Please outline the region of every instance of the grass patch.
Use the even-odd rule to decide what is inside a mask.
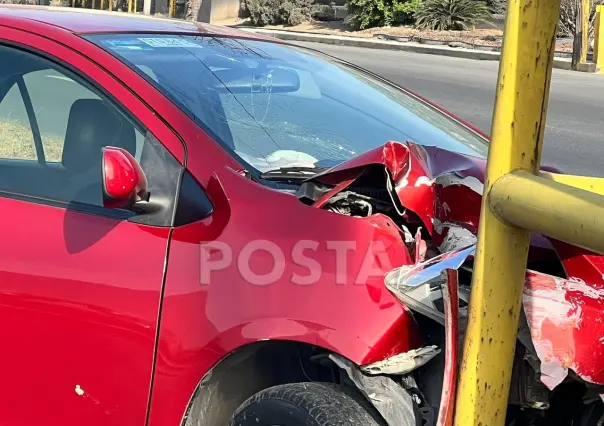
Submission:
[[[33,136],[30,126],[16,120],[4,119],[0,121],[0,158],[11,159],[36,160],[37,158]],[[61,162],[64,141],[54,135],[41,133],[46,162]]]

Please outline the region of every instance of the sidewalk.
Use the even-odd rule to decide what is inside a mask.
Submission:
[[[337,45],[402,51],[479,60],[491,60],[498,61],[500,57],[500,52],[481,51],[472,49],[429,45],[412,42],[404,42],[355,37],[318,34],[248,27],[232,26],[238,29],[276,38],[280,40],[322,43]],[[567,58],[560,58],[556,57],[554,60],[554,68],[569,70],[571,69],[571,60]]]

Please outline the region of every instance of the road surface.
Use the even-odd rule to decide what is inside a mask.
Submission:
[[[298,43],[361,66],[436,102],[465,120],[488,132],[490,131],[498,64],[493,61],[481,61],[412,53],[311,43]],[[543,162],[556,167],[567,173],[604,177],[604,75],[585,74],[561,70],[554,70],[545,138]]]

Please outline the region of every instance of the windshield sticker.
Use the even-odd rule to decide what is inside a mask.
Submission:
[[[168,38],[162,37],[160,38],[139,38],[139,40],[151,47],[156,48],[172,47],[187,48],[201,48],[202,46],[198,44],[192,42],[183,38]]]
[[[153,50],[151,47],[135,39],[134,40],[130,39],[123,39],[119,40],[107,40],[106,43],[113,49],[118,50],[116,49],[133,50]]]

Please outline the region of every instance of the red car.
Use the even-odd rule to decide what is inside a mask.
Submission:
[[[485,136],[439,108],[369,72],[311,50],[220,27],[123,14],[47,8],[1,6],[0,15],[0,236],[0,425],[124,426],[219,425],[247,426],[374,425],[405,426],[445,422],[455,381],[457,337],[454,324],[463,320],[478,219],[488,142]],[[600,425],[604,361],[602,257],[535,235],[528,267],[563,279],[530,272],[525,295],[521,333],[510,401],[509,425]],[[459,268],[445,284],[436,279]]]

